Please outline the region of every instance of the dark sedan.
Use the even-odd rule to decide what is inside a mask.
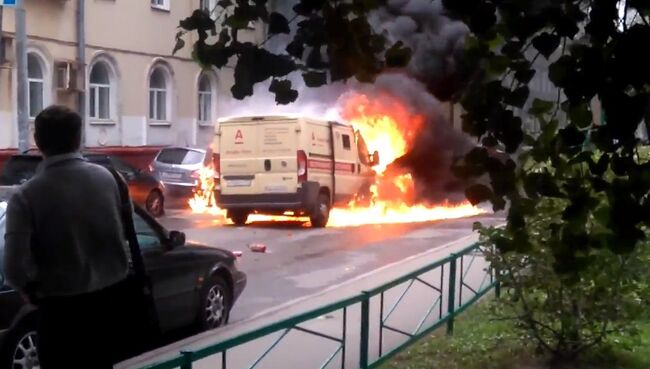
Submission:
[[[164,215],[164,205],[165,201],[164,192],[164,185],[148,172],[137,169],[118,158],[114,156],[88,152],[83,155],[90,162],[107,167],[111,167],[120,172],[127,182],[129,187],[129,191],[134,201],[142,206],[154,216],[157,217]],[[28,180],[35,174],[37,166],[42,161],[42,157],[38,154],[27,153],[10,157],[4,167],[2,175],[0,177],[0,185],[7,186],[19,185]]]
[[[168,332],[181,328],[194,326],[201,330],[213,329],[227,323],[230,311],[246,284],[246,276],[236,268],[236,257],[229,251],[186,242],[183,232],[167,230],[145,211],[137,205],[134,217],[135,226],[147,270],[152,280],[154,297],[162,332]],[[6,202],[0,202],[0,368],[23,369],[31,369],[38,366],[35,335],[36,308],[23,302],[19,294],[6,285],[2,272],[4,250],[5,214]]]

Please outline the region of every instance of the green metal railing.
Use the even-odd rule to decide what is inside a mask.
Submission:
[[[300,332],[334,343],[334,349],[319,366],[313,366],[323,369],[333,366],[334,360],[339,356],[341,368],[376,368],[417,340],[446,324],[447,334],[453,334],[455,318],[494,287],[497,295],[499,291],[495,272],[488,264],[483,256],[479,245],[474,244],[449,256],[368,291],[262,327],[195,350],[183,351],[167,360],[140,369],[192,369],[195,362],[208,358],[220,361],[221,369],[229,369],[228,352],[251,342],[277,335],[262,353],[245,366],[249,369],[256,369],[271,352],[279,346],[291,332]],[[415,328],[410,331],[393,323],[391,319],[400,308],[405,306],[405,298],[415,285],[430,291],[434,297],[427,305],[424,315],[415,320]],[[338,336],[306,328],[305,324],[332,313],[340,313],[342,324]],[[350,342],[349,332],[349,309],[359,309],[358,343]],[[390,347],[386,348],[386,336],[389,332],[405,339]],[[347,357],[349,349],[359,347],[358,362]],[[386,310],[386,303],[391,293],[399,293]],[[372,313],[372,303],[379,299],[378,313]],[[371,336],[371,327],[377,327],[375,336]],[[376,325],[372,325],[372,317],[379,319]],[[210,368],[217,368],[211,361]],[[291,368],[285,365],[274,367]],[[372,353],[378,353],[373,360]]]

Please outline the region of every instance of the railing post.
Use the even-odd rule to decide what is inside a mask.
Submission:
[[[360,369],[367,369],[369,364],[368,362],[369,346],[369,319],[370,311],[369,307],[370,297],[368,293],[364,291],[362,293],[364,297],[361,302],[361,317],[360,340]]]
[[[447,335],[453,335],[455,312],[455,296],[457,262],[457,255],[452,252],[450,262],[448,294],[448,310],[447,331]]]
[[[191,351],[181,351],[181,354],[183,358],[183,362],[181,365],[180,369],[192,369],[193,364],[192,359],[193,352]]]
[[[495,296],[497,299],[500,298],[501,294],[501,273],[499,268],[494,266],[493,271],[494,269],[495,281]],[[496,255],[498,251],[496,247],[493,244],[492,249],[492,255]]]
[[[497,299],[500,298],[501,294],[500,277],[500,272],[498,268],[494,268],[495,278],[495,296]]]

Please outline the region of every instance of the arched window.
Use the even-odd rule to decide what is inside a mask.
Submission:
[[[93,65],[90,73],[89,84],[89,118],[107,120],[112,117],[111,110],[112,103],[111,92],[111,73],[107,66],[104,62],[98,62]]]
[[[28,100],[29,114],[30,118],[34,118],[44,108],[45,94],[45,77],[44,79],[45,72],[40,58],[35,53],[29,53],[27,58],[28,76]]]
[[[170,86],[169,85],[167,71],[162,67],[159,66],[154,68],[150,76],[149,85],[149,117],[151,120],[162,121],[168,120],[169,98],[170,95],[169,90]]]
[[[212,121],[213,93],[212,82],[209,76],[205,74],[202,74],[199,80],[198,91],[198,121],[205,123]]]

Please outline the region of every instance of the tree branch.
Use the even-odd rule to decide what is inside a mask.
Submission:
[[[518,296],[521,300],[524,311],[524,315],[522,316],[522,320],[528,325],[532,334],[535,339],[542,347],[549,352],[554,352],[553,348],[542,338],[539,331],[536,327],[535,320],[532,315],[532,313],[524,294],[522,286],[518,282],[513,271],[511,266],[508,262],[506,258],[503,256],[501,256],[508,271],[508,274],[512,281],[515,286],[516,292]]]
[[[556,106],[553,115],[551,116],[551,120],[555,119],[559,110],[560,106],[560,102],[562,89],[558,87],[557,86]],[[566,50],[566,38],[563,38],[562,43],[562,50],[561,55],[564,55]]]

